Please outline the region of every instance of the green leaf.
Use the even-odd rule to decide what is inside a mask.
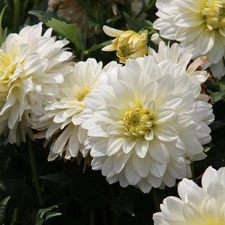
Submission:
[[[123,12],[124,15],[126,19],[128,27],[128,29],[130,29],[134,31],[138,32],[144,28],[146,27],[146,21],[141,19],[139,19],[132,17],[125,12]]]
[[[67,176],[63,173],[62,172],[58,172],[58,173],[51,174],[42,176],[40,176],[40,180],[41,179],[53,182],[59,184],[63,182],[66,182],[68,180]]]
[[[53,28],[54,31],[63,37],[67,38],[71,43],[73,43],[76,48],[77,52],[85,48],[82,45],[81,37],[79,27],[78,29],[77,24],[68,24],[59,20],[53,18],[47,22],[46,23],[47,26]]]
[[[60,212],[50,212],[53,210],[51,209],[58,208],[58,205],[55,205],[44,209],[40,209],[37,214],[36,216],[36,220],[35,225],[40,225],[44,224],[44,222],[50,219],[50,218],[62,215]]]
[[[104,47],[107,45],[111,44],[111,41],[107,41],[103,42],[104,43],[94,45],[90,48],[85,51],[85,54],[89,54],[89,53]]]
[[[47,213],[46,218],[45,222],[46,221],[51,218],[54,217],[63,215],[59,212],[49,212],[50,213]]]
[[[224,100],[225,96],[225,92],[214,92],[209,95],[213,98],[213,100],[215,103],[221,100]]]
[[[3,29],[2,26],[2,20],[4,12],[7,6],[5,6],[2,11],[0,15],[0,45],[5,41],[7,34],[7,28]]]
[[[9,196],[7,197],[0,202],[0,224],[3,224],[6,210],[6,207],[8,202],[11,197]]]
[[[57,15],[53,12],[48,11],[46,12],[47,11],[37,10],[30,10],[28,13],[37,17],[38,17],[38,19],[42,22],[46,23],[47,22],[53,18],[59,19]]]

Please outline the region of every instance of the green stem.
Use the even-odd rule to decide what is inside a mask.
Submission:
[[[85,21],[84,28],[83,36],[84,44],[86,46],[82,46],[85,48],[82,48],[81,53],[80,60],[83,61],[84,59],[86,50],[85,50],[87,47],[87,34],[89,29],[89,25],[88,25],[87,21]]]
[[[14,31],[17,32],[18,32],[19,27],[20,23],[20,10],[21,6],[20,4],[20,0],[14,0],[14,12],[13,21]]]
[[[90,225],[95,225],[95,212],[96,211],[92,210],[90,211],[89,224]]]
[[[152,197],[154,202],[155,208],[157,212],[161,211],[160,208],[160,203],[158,197],[158,193],[156,189],[152,188],[151,193],[152,193]]]
[[[37,6],[39,5],[39,0],[34,0],[34,5]]]
[[[0,166],[0,182],[3,178],[3,173],[4,167],[2,166],[4,165]],[[0,189],[0,203],[4,198],[4,191]]]
[[[10,224],[11,225],[15,225],[17,221],[18,214],[19,210],[19,208],[15,208],[13,212],[13,215],[12,220]]]
[[[29,152],[30,160],[33,176],[36,192],[38,199],[38,201],[40,206],[43,206],[43,200],[40,188],[39,180],[37,171],[36,166],[34,154],[33,145],[32,140],[28,137],[27,139]]]
[[[114,225],[118,225],[120,220],[120,214],[118,212],[114,212],[113,214],[112,223]]]
[[[192,178],[194,180],[195,180],[195,176],[194,167],[194,163],[192,161],[191,163],[190,167],[191,165]]]

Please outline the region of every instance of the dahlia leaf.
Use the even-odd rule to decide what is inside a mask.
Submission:
[[[62,214],[58,212],[49,212],[51,211],[55,208],[58,208],[58,205],[53,205],[55,206],[47,207],[49,208],[40,209],[37,214],[36,217],[36,221],[35,225],[40,225],[45,224],[43,223],[52,217],[59,216]]]
[[[59,20],[52,18],[52,19],[46,22],[46,25],[51,28],[60,35],[66,38],[71,42],[73,43],[77,50],[78,51],[83,50],[81,49],[85,49],[84,48],[81,43],[82,43],[79,28],[78,30],[77,24],[68,24]]]
[[[57,15],[55,13],[51,12],[48,11],[48,12],[40,10],[30,10],[28,13],[37,17],[38,17],[39,21],[41,21],[45,23],[53,18],[59,19]]]
[[[130,15],[125,12],[123,12],[124,15],[127,22],[127,25],[129,29],[134,31],[139,32],[140,30],[144,30],[146,28],[150,30],[152,29],[150,21],[148,21],[140,19],[134,18],[136,17],[131,17]]]
[[[0,224],[3,224],[6,210],[6,207],[8,202],[11,197],[9,196],[5,198],[0,202]]]
[[[210,94],[210,95],[215,103],[221,100],[224,100],[225,98],[225,92],[214,92]]]

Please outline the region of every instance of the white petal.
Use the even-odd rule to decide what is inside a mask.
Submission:
[[[210,62],[212,62],[214,64],[218,63],[223,57],[225,52],[224,45],[224,37],[218,34],[216,34],[215,37],[215,41],[214,45],[210,51],[209,54],[209,58]]]
[[[197,44],[197,48],[198,52],[202,55],[204,55],[210,51],[213,47],[215,42],[215,31],[213,30],[211,31],[207,29],[206,30],[202,32],[198,38]]]
[[[108,141],[107,143],[107,139],[103,138],[99,140],[92,146],[91,151],[90,153],[92,157],[97,157],[106,156],[106,148]]]
[[[131,159],[127,162],[127,163],[125,167],[125,176],[127,180],[130,183],[128,184],[135,185],[141,180],[141,178],[135,171],[133,167],[133,165]]]
[[[159,125],[155,125],[154,128],[154,133],[157,138],[163,141],[170,142],[171,142],[177,139],[178,137],[178,132],[173,128],[172,127],[165,124],[161,124]]]
[[[185,11],[187,12],[183,12],[177,15],[174,19],[174,23],[176,26],[187,27],[193,27],[198,26],[203,23],[204,23],[204,19],[203,15],[200,14],[202,13],[196,13],[189,11]]]
[[[126,155],[127,154],[132,150],[136,143],[136,140],[138,140],[134,137],[128,137],[130,138],[126,138],[124,141],[123,146],[123,151]]]
[[[191,0],[187,1],[179,0],[174,0],[178,3],[184,7],[190,10],[196,12],[200,12],[200,14],[202,10],[205,6],[205,1],[197,1]]]
[[[73,124],[70,129],[71,129],[71,134],[68,145],[68,149],[72,157],[76,157],[77,156],[80,149],[80,143],[78,139],[78,127],[73,127]]]
[[[103,30],[108,36],[112,37],[116,37],[122,34],[124,31],[115,29],[105,25],[103,26]]]
[[[224,77],[225,71],[224,60],[224,56],[219,62],[215,64],[211,64],[210,67],[211,70],[214,77],[216,77],[218,79],[222,77],[223,75]]]
[[[140,190],[144,193],[149,193],[152,187],[145,179],[141,179],[139,183],[137,185]]]
[[[205,224],[204,220],[202,216],[199,211],[196,211],[198,210],[194,208],[191,204],[185,203],[184,205],[183,212],[185,219],[186,223],[189,224]]]
[[[121,153],[117,153],[115,156],[114,167],[114,171],[118,174],[123,170],[128,160],[132,154],[131,152],[127,154],[124,154],[120,152]]]
[[[150,170],[152,174],[156,177],[163,177],[165,173],[166,169],[166,165],[165,164],[161,164],[153,160],[152,161],[150,165]]]
[[[213,168],[210,166],[209,166],[204,173],[204,174],[201,181],[202,183],[202,185],[203,189],[207,191],[207,189],[212,180],[217,179],[217,171]]]
[[[145,157],[147,152],[148,152],[149,146],[149,141],[147,141],[143,138],[141,138],[143,137],[139,138],[136,140],[135,149],[136,154],[141,158],[144,158]]]
[[[147,176],[150,171],[150,160],[151,160],[149,156],[147,154],[146,157],[142,158],[141,158],[134,153],[132,157],[132,159],[133,167],[137,174],[142,177],[147,177]]]
[[[108,176],[108,174],[110,174],[114,167],[113,157],[108,157],[104,162],[102,166],[102,175],[104,176]]]
[[[149,153],[154,160],[159,163],[166,164],[170,161],[170,157],[169,152],[165,144],[162,142],[156,140],[151,142],[150,141],[149,149]]]
[[[106,152],[108,156],[110,156],[116,153],[120,150],[121,150],[121,146],[123,145],[125,138],[123,137],[118,136],[114,136],[109,138]]]

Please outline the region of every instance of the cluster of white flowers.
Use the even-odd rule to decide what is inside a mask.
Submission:
[[[203,0],[199,1],[191,0],[156,0],[156,6],[158,9],[157,16],[159,17],[153,24],[155,29],[159,30],[160,36],[169,40],[175,40],[181,42],[186,47],[192,45],[196,49],[195,54],[197,56],[201,55],[202,56],[206,55],[211,63],[210,69],[212,70],[214,76],[218,78],[222,77],[225,72],[224,60],[225,54],[225,0]]]
[[[93,170],[100,170],[110,184],[117,182],[123,187],[134,185],[146,193],[150,191],[152,187],[157,188],[171,187],[175,185],[176,180],[191,176],[190,165],[192,161],[204,159],[203,145],[211,141],[209,124],[214,120],[212,105],[208,103],[209,97],[201,92],[201,84],[207,80],[209,73],[200,68],[208,62],[206,57],[195,58],[195,52],[193,47],[186,48],[178,44],[167,46],[161,41],[157,52],[150,48],[148,55],[126,60],[125,65],[112,62],[103,67],[103,63],[90,58],[86,61],[75,63],[69,62],[73,54],[64,46],[69,42],[51,37],[51,28],[42,35],[42,23],[37,25],[29,26],[22,29],[19,34],[10,34],[0,48],[0,120],[1,124],[0,133],[8,137],[9,142],[19,144],[26,139],[27,134],[32,135],[32,128],[38,132],[35,137],[46,139],[45,145],[50,145],[49,161],[59,158],[74,159],[79,156],[86,157],[89,153],[92,158],[91,165]],[[143,41],[138,39],[140,35],[135,34],[126,42],[135,45],[133,49],[143,48]],[[121,47],[118,37],[117,45]],[[123,44],[126,40],[122,38]]]

